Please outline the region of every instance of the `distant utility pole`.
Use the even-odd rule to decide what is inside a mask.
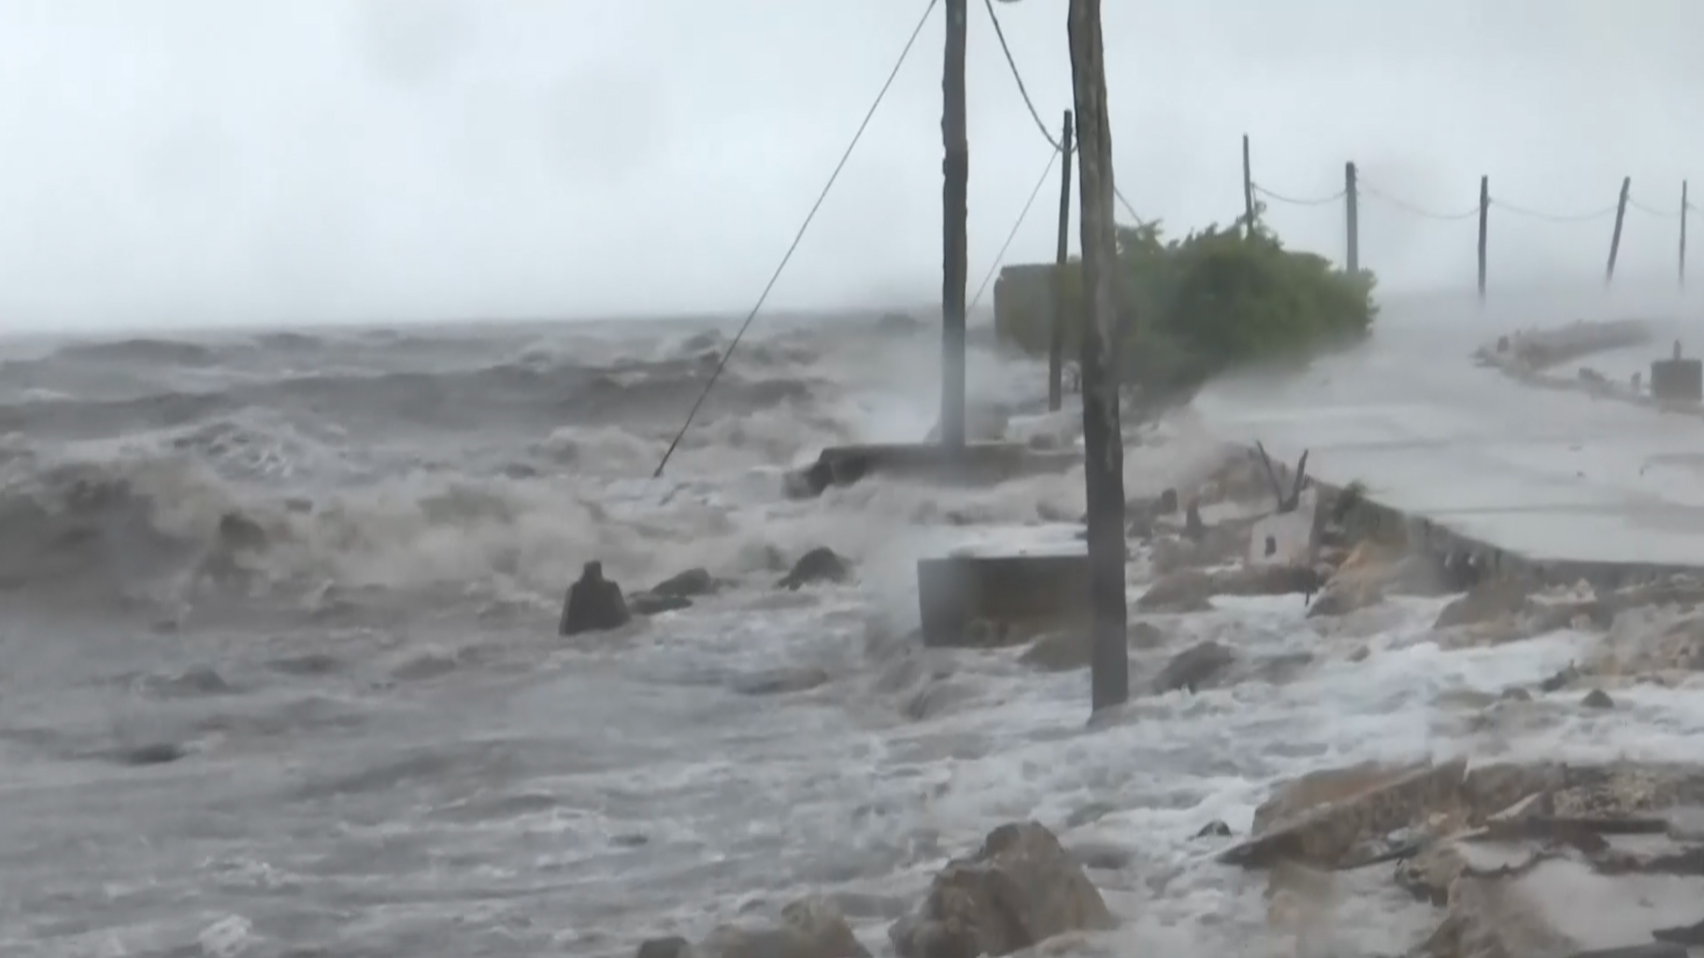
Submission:
[[[1096,711],[1126,702],[1129,696],[1127,629],[1125,510],[1119,399],[1120,359],[1110,347],[1120,342],[1114,280],[1117,265],[1114,223],[1114,185],[1104,63],[1100,0],[1069,0],[1068,25],[1078,143],[1082,273],[1086,307],[1081,330],[1081,380],[1083,407],[1088,548],[1092,621],[1092,708]]]
[[[943,255],[942,389],[939,433],[944,448],[962,448],[965,442],[967,215],[968,149],[966,114],[966,63],[968,0],[945,0],[946,30],[943,81]]]

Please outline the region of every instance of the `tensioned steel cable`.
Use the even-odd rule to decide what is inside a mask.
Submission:
[[[1034,123],[1041,134],[1058,154],[1064,152],[1063,145],[1053,135],[1041,117],[1030,95],[1005,37],[1001,23],[993,4],[994,0],[983,0],[1005,58],[1023,100]],[[1147,226],[1149,222],[1140,216],[1118,188],[1115,181],[1113,188],[1114,197],[1138,226]]]
[[[792,242],[748,315],[720,359],[709,380],[688,413],[685,420],[660,460],[652,478],[660,478],[668,462],[741,341],[799,246],[804,236],[893,84],[939,0],[931,0],[905,44],[872,103],[817,198],[799,228]]]
[[[1256,192],[1267,197],[1289,205],[1304,206],[1319,206],[1337,202],[1346,196],[1346,189],[1340,189],[1335,193],[1324,197],[1307,199],[1291,197],[1268,189],[1257,183],[1251,184]]]
[[[968,307],[967,312],[973,311],[976,307],[1002,264],[1009,249],[1044,186],[1049,182],[1055,164],[1062,154],[1057,151],[1050,154],[1048,162],[1017,218]]]

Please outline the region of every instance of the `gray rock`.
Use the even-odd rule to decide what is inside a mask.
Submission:
[[[632,619],[618,584],[603,577],[601,562],[593,561],[585,565],[581,578],[571,586],[566,597],[559,627],[559,635],[570,636],[590,631],[607,631],[622,627]]]
[[[1236,655],[1231,649],[1216,642],[1208,641],[1198,644],[1176,655],[1153,681],[1153,690],[1157,695],[1180,689],[1186,689],[1192,692],[1204,687],[1223,674],[1236,660]]]
[[[818,547],[804,554],[794,565],[791,571],[779,582],[779,586],[795,591],[804,585],[819,582],[843,583],[851,578],[851,566],[846,560],[827,547]]]
[[[693,598],[711,594],[717,590],[719,584],[706,569],[700,567],[684,571],[654,586],[649,592],[653,595],[662,597],[683,598]]]
[[[889,936],[900,958],[971,958],[980,954],[996,958],[1034,946],[1050,938],[1070,931],[1111,929],[1116,923],[1097,889],[1049,830],[1035,822],[1002,825],[988,835],[981,849],[971,857],[953,860],[934,878],[927,898],[918,912],[892,925]]]

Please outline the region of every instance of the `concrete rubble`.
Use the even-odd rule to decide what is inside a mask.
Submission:
[[[1576,955],[1608,948],[1704,944],[1704,835],[1697,829],[1704,812],[1704,764],[1618,763],[1585,767],[1551,763],[1473,765],[1457,759],[1402,767],[1361,766],[1315,773],[1280,789],[1257,813],[1255,835],[1220,854],[1226,864],[1269,870],[1292,886],[1287,874],[1298,868],[1324,872],[1382,869],[1399,887],[1437,908],[1438,925],[1410,954],[1427,958],[1486,958]]]

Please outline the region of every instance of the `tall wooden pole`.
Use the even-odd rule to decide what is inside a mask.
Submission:
[[[965,441],[965,391],[968,147],[966,121],[966,57],[968,0],[945,0],[946,30],[943,82],[943,178],[943,279],[942,388],[940,422],[941,443],[947,448],[961,448]]]
[[[1124,703],[1129,697],[1125,568],[1126,559],[1123,454],[1119,406],[1120,360],[1108,347],[1118,342],[1114,276],[1118,268],[1114,222],[1114,185],[1102,37],[1100,0],[1070,0],[1068,22],[1078,139],[1081,248],[1086,309],[1081,332],[1081,373],[1083,408],[1088,549],[1092,616],[1092,706],[1095,711]]]
[[[1622,236],[1625,217],[1630,195],[1630,177],[1624,177],[1619,195],[1612,235],[1612,240],[1606,265],[1605,280],[1606,286],[1612,283],[1618,258],[1619,246]]]
[[[1488,184],[1488,175],[1482,175],[1480,185],[1479,200],[1477,256],[1477,296],[1479,303],[1483,304],[1486,298],[1488,251],[1488,217],[1490,205],[1490,198]]]
[[[1356,164],[1352,161],[1345,163],[1346,254],[1346,263],[1347,271],[1352,274],[1359,271],[1358,225],[1358,177]]]
[[[1252,174],[1249,136],[1245,133],[1242,137],[1242,156],[1243,190],[1245,205],[1245,235],[1251,238],[1254,234],[1256,221],[1256,212]]]
[[[1061,141],[1063,155],[1056,255],[1056,268],[1053,274],[1049,359],[1049,411],[1061,410],[1063,398],[1062,380],[1065,324],[1069,303],[1066,269],[1068,261],[1073,149],[1073,112],[1067,109],[1064,113]]]

